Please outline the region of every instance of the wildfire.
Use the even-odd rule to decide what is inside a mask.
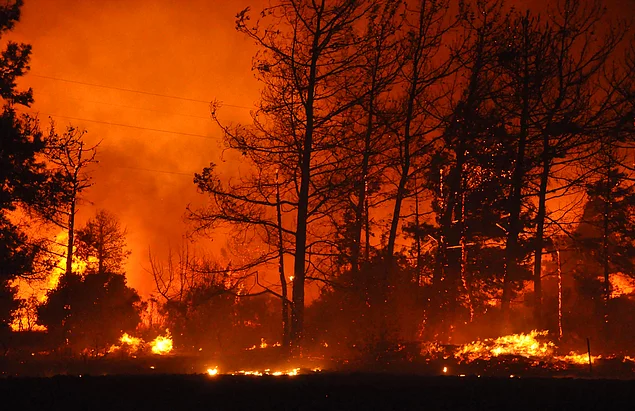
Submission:
[[[208,375],[210,376],[214,376],[218,375],[219,372],[217,367],[213,368],[209,368],[206,370]]]
[[[170,330],[166,330],[166,336],[159,336],[154,339],[150,344],[151,350],[154,354],[163,355],[167,354],[171,352],[173,348],[173,343],[171,335],[169,331]]]

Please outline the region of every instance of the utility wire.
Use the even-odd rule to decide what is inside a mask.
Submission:
[[[140,94],[153,96],[173,99],[194,102],[208,104],[210,104],[210,101],[203,100],[157,93],[149,92],[145,91],[106,85],[85,82],[74,80],[60,78],[51,76],[29,73],[28,75],[35,77],[69,83],[116,90]],[[222,106],[252,110],[253,108],[238,105],[226,104],[222,104]]]
[[[189,177],[193,177],[194,173],[195,172],[189,173],[187,173],[175,171],[161,170],[151,169],[138,167],[124,166],[116,165],[112,165],[109,167],[137,170],[151,172],[168,174],[185,176]]]
[[[95,123],[128,128],[143,130],[145,130],[167,134],[180,135],[209,139],[215,139],[212,137],[200,134],[179,132],[167,130],[144,127],[125,124],[109,122],[83,118],[67,116],[50,113],[29,111],[16,109],[16,111],[37,115],[40,114],[67,119],[79,121],[85,121]]]
[[[189,114],[166,111],[146,108],[106,102],[90,100],[74,97],[65,97],[69,100],[81,101],[93,104],[99,104],[130,109],[160,113],[164,114],[168,114],[176,116],[182,116],[186,117],[203,119],[207,120],[211,120],[211,116],[201,116]],[[38,96],[43,94],[39,92],[37,92]]]

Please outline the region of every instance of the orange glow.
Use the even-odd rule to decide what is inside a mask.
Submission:
[[[209,101],[216,98],[248,109],[224,106],[222,113],[227,120],[246,122],[250,120],[249,111],[259,94],[259,87],[251,72],[251,60],[256,50],[253,44],[235,31],[235,14],[243,7],[232,2],[199,0],[180,2],[157,0],[150,7],[144,2],[133,2],[126,8],[110,2],[73,2],[71,16],[67,7],[48,0],[30,0],[25,2],[19,24],[7,37],[16,41],[30,43],[33,48],[30,73],[19,80],[20,87],[33,87],[35,103],[30,111],[39,112],[44,124],[50,114],[61,129],[68,122],[88,130],[87,141],[89,145],[102,140],[98,155],[100,163],[91,170],[95,185],[88,190],[78,216],[78,226],[99,207],[120,215],[122,224],[129,229],[128,244],[133,252],[126,266],[130,285],[146,298],[153,290],[154,284],[144,271],[149,246],[159,254],[183,234],[182,215],[186,204],[202,202],[192,181],[192,175],[220,157],[215,147],[222,135],[209,119]],[[176,96],[198,101],[173,99],[56,80],[50,77],[80,82]],[[149,129],[175,131],[203,136],[198,137],[156,132]],[[220,251],[217,242],[210,242],[213,251]],[[140,128],[123,127],[104,123],[124,124]],[[208,47],[212,52],[200,52]]]
[[[207,370],[207,374],[210,376],[214,376],[218,375],[219,372],[217,367],[213,367],[215,368],[208,368]]]

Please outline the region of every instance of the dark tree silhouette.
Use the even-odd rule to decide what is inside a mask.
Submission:
[[[69,272],[64,275],[55,289],[49,292],[47,302],[38,309],[38,315],[41,324],[46,326],[57,342],[67,344],[73,351],[86,349],[94,354],[101,353],[118,339],[122,333],[134,331],[140,321],[141,299],[135,290],[127,286],[124,270],[126,259],[130,252],[126,250],[125,233],[116,217],[102,209],[81,228],[77,230],[75,259],[86,264],[86,269],[84,273]]]
[[[41,245],[30,240],[24,232],[21,225],[15,217],[15,212],[20,209],[24,210],[35,209],[48,199],[46,189],[51,189],[50,178],[40,157],[45,147],[45,142],[35,120],[26,116],[19,117],[16,113],[15,105],[29,106],[33,102],[31,89],[23,91],[17,89],[16,80],[27,72],[31,50],[31,46],[8,41],[0,56],[0,97],[3,103],[2,113],[0,113],[0,291],[2,303],[0,309],[0,334],[4,331],[11,321],[11,311],[17,307],[14,298],[14,289],[9,285],[9,281],[18,276],[25,276],[33,273],[35,262],[41,249]],[[7,33],[18,22],[23,1],[19,1],[0,5],[0,35]]]
[[[77,230],[76,253],[77,257],[86,263],[86,272],[91,273],[123,273],[126,260],[130,253],[126,248],[126,230],[122,228],[119,221],[116,216],[104,210],[99,210],[93,219],[88,220],[84,227]]]
[[[96,151],[97,145],[88,147],[84,140],[85,131],[81,131],[72,126],[68,126],[64,132],[60,134],[56,132],[55,125],[52,121],[47,140],[46,156],[54,179],[61,189],[60,194],[52,208],[45,213],[51,217],[47,219],[58,227],[67,231],[68,235],[66,246],[66,275],[72,272],[73,255],[75,243],[75,222],[78,204],[84,191],[92,186],[91,178],[88,174],[87,168],[92,164],[96,163]]]
[[[261,12],[261,21],[250,23],[248,9],[238,14],[237,29],[254,41],[262,49],[253,62],[258,78],[264,85],[259,111],[255,113],[253,127],[224,127],[227,144],[242,153],[255,169],[255,178],[224,188],[210,167],[196,179],[201,191],[211,193],[221,212],[216,207],[193,217],[203,226],[209,226],[211,222],[237,222],[273,228],[272,242],[279,241],[276,207],[277,187],[281,190],[282,207],[294,214],[293,228],[282,230],[289,236],[294,260],[293,272],[290,341],[295,347],[300,344],[304,322],[305,290],[308,256],[322,248],[330,248],[330,242],[319,223],[332,213],[332,199],[338,197],[345,179],[332,152],[340,143],[336,132],[339,118],[357,102],[340,98],[336,85],[349,81],[360,81],[353,73],[360,61],[361,50],[353,47],[358,40],[354,24],[366,15],[373,2],[282,0]],[[249,215],[248,219],[235,219],[236,215]],[[279,245],[274,251],[273,258],[278,258]],[[273,182],[276,169],[280,180]]]
[[[132,333],[140,322],[140,313],[142,309],[141,299],[135,290],[126,285],[125,275],[105,271],[92,273],[83,276],[73,273],[63,276],[57,287],[48,294],[47,302],[38,308],[39,322],[48,328],[48,332],[59,345],[68,347],[74,352],[87,352],[95,355],[99,353],[104,354],[111,345],[117,342],[123,332]]]

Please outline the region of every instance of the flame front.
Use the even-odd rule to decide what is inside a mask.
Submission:
[[[537,337],[545,337],[548,332],[534,330],[527,334],[515,334],[504,336],[494,339],[485,339],[481,341],[476,341],[460,346],[458,350],[454,353],[455,358],[468,362],[480,359],[486,360],[503,355],[507,355],[520,356],[528,358],[543,358],[552,356],[556,345],[551,341],[543,342],[537,340]]]
[[[151,350],[154,354],[163,355],[167,354],[171,352],[173,348],[173,343],[171,335],[169,331],[170,330],[166,330],[166,336],[159,336],[154,339],[150,344]]]

